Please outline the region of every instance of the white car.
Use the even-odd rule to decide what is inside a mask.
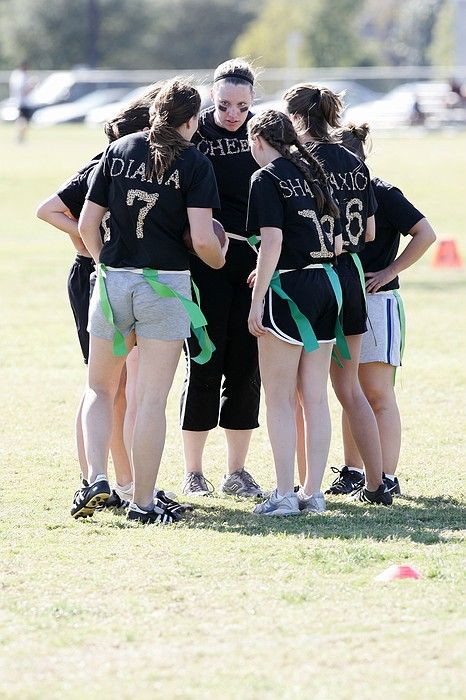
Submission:
[[[32,119],[33,123],[43,126],[49,126],[63,123],[82,122],[90,110],[98,106],[104,105],[114,101],[118,96],[120,98],[128,93],[128,88],[110,88],[112,89],[97,90],[73,102],[45,107],[34,112]]]

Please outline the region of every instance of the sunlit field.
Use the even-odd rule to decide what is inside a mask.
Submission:
[[[197,501],[194,513],[175,526],[153,528],[128,524],[124,516],[103,511],[87,521],[74,521],[68,513],[79,474],[73,439],[74,413],[86,378],[66,293],[66,279],[74,253],[66,236],[34,218],[37,204],[106,144],[102,132],[78,126],[31,131],[24,146],[15,144],[12,127],[1,126],[2,157],[0,165],[1,365],[2,419],[0,423],[3,477],[0,495],[1,570],[0,627],[0,697],[5,698],[130,698],[286,700],[293,699],[466,698],[464,682],[465,481],[466,331],[466,270],[433,268],[434,247],[418,265],[401,276],[408,328],[404,365],[396,381],[403,422],[403,444],[399,472],[403,494],[390,510],[369,507],[330,497],[325,515],[263,521],[251,515],[251,503],[217,497]],[[466,260],[465,198],[466,168],[466,135],[410,133],[396,137],[374,136],[369,166],[374,174],[399,186],[431,222],[440,238],[453,238]],[[183,465],[176,411],[184,371],[181,365],[170,396],[167,444],[159,479],[160,486],[180,493]],[[264,487],[273,487],[273,464],[263,417],[253,438],[248,467]],[[209,437],[205,474],[217,486],[223,472],[226,451],[220,430]],[[420,581],[376,582],[374,577],[393,563],[414,565],[423,574]],[[338,406],[331,395],[333,430],[329,467],[342,464]],[[334,476],[328,469],[325,486]]]

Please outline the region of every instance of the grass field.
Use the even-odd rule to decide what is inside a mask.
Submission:
[[[408,317],[408,344],[397,387],[404,428],[399,475],[405,494],[392,509],[366,509],[363,505],[330,498],[325,515],[267,523],[250,516],[250,504],[218,498],[203,500],[184,523],[164,529],[129,525],[122,516],[102,512],[87,522],[75,522],[68,513],[78,476],[73,439],[73,417],[85,377],[66,294],[66,277],[73,255],[66,236],[33,218],[36,204],[104,144],[100,133],[79,127],[31,132],[28,144],[16,146],[11,128],[2,127],[0,262],[1,266],[1,436],[3,473],[1,495],[0,698],[130,698],[286,700],[294,699],[465,698],[465,495],[464,490],[466,375],[465,271],[432,269],[431,255],[403,276],[402,288]],[[429,218],[440,237],[454,237],[466,258],[466,232],[464,222],[466,134],[376,138],[369,164],[375,174],[400,186]],[[168,438],[159,483],[178,492],[183,469],[176,408],[182,379],[181,367],[170,398]],[[273,485],[273,464],[263,420],[253,439],[249,467],[265,486]],[[423,573],[423,580],[380,584],[372,579],[392,563],[412,563]],[[221,431],[214,432],[208,444],[206,475],[217,485],[223,472],[224,446]],[[342,457],[337,405],[332,395],[334,429],[329,464],[339,465]]]

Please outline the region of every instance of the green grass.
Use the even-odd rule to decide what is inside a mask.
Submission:
[[[66,276],[73,255],[66,237],[33,218],[36,204],[104,144],[99,132],[76,127],[32,132],[25,147],[14,145],[12,129],[2,127],[0,260],[2,264],[1,349],[2,452],[1,523],[0,694],[2,698],[142,697],[180,699],[281,699],[464,698],[464,555],[465,499],[464,495],[466,367],[462,343],[466,335],[464,270],[433,270],[432,254],[403,276],[403,292],[408,318],[408,344],[397,390],[403,418],[403,446],[399,474],[406,494],[391,510],[367,509],[361,505],[330,498],[326,515],[270,523],[251,517],[249,504],[216,498],[202,501],[184,523],[168,528],[140,528],[111,513],[97,514],[90,522],[74,522],[68,512],[77,477],[72,420],[85,377],[66,294]],[[463,210],[466,136],[430,135],[422,138],[376,139],[369,164],[374,173],[399,185],[432,222],[439,236],[455,237],[464,257],[466,248]],[[183,371],[181,367],[170,398],[168,439],[159,479],[165,487],[178,490],[183,467],[176,413]],[[264,426],[254,434],[249,467],[267,487],[273,484],[273,463]],[[206,474],[216,485],[222,475],[225,451],[221,431],[212,433],[207,449]],[[413,563],[423,574],[422,580],[380,584],[373,578],[392,563]],[[342,457],[337,405],[332,395],[334,430],[329,463],[340,464]]]

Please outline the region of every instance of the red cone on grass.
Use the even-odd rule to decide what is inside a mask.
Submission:
[[[421,575],[419,571],[413,567],[406,565],[392,565],[385,570],[380,574],[375,577],[375,581],[388,581],[404,579],[420,579]]]

